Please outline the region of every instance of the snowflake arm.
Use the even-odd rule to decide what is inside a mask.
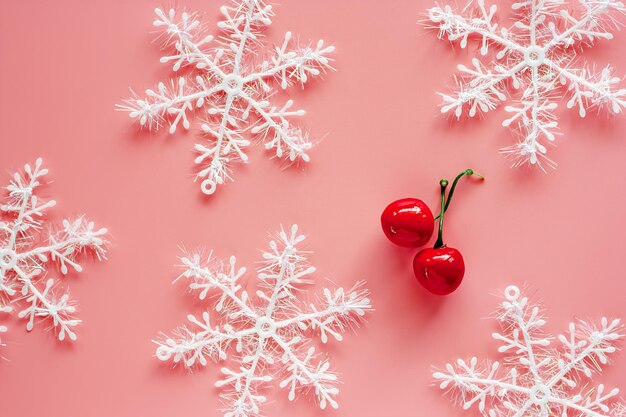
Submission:
[[[477,402],[480,411],[491,417],[503,416],[508,417],[538,417],[550,415],[597,417],[619,416],[621,407],[617,401],[618,389],[606,390],[602,383],[588,393],[574,391],[580,384],[576,376],[583,374],[588,378],[592,377],[591,363],[597,368],[607,363],[607,355],[616,351],[615,343],[624,336],[620,321],[602,318],[599,328],[583,322],[569,324],[569,333],[558,338],[563,348],[562,353],[550,348],[550,338],[544,335],[541,329],[545,323],[538,306],[529,304],[528,298],[521,295],[518,287],[510,286],[505,291],[505,296],[498,319],[502,324],[503,332],[492,333],[493,338],[502,344],[497,351],[508,354],[504,366],[497,362],[481,365],[476,357],[467,362],[459,358],[455,365],[447,364],[445,370],[433,372],[433,376],[441,388],[454,392],[465,410]],[[505,375],[502,370],[508,365]]]
[[[464,409],[468,409],[477,403],[480,411],[485,412],[488,402],[501,397],[510,392],[517,394],[528,394],[528,390],[517,385],[517,373],[514,367],[509,374],[502,377],[498,375],[501,365],[498,361],[490,365],[486,364],[479,364],[477,357],[472,357],[469,363],[459,358],[455,364],[450,363],[446,364],[445,370],[433,372],[433,377],[439,384],[440,389],[458,390],[461,404]]]
[[[175,51],[175,55],[163,56],[160,60],[161,63],[167,63],[175,61],[172,67],[173,71],[177,71],[183,66],[192,65],[200,69],[208,68],[211,74],[215,74],[216,76],[225,77],[224,73],[207,52],[207,46],[214,40],[213,36],[204,34],[201,23],[197,18],[197,13],[182,12],[180,16],[180,21],[176,21],[176,10],[170,9],[167,14],[160,8],[155,9],[156,18],[153,22],[153,26],[162,29],[166,38],[166,46]]]
[[[178,329],[174,337],[164,336],[157,344],[157,358],[183,364],[188,367],[207,364],[208,357],[217,362],[228,359],[227,353],[234,343],[235,353],[229,357],[237,362],[236,366],[221,366],[222,378],[216,382],[216,386],[224,389],[222,396],[225,406],[225,417],[258,416],[261,405],[268,399],[258,391],[261,387],[279,377],[279,387],[289,389],[288,398],[294,400],[297,392],[313,391],[321,408],[338,406],[336,398],[338,392],[337,377],[330,369],[330,361],[319,354],[308,342],[317,333],[324,344],[330,336],[339,342],[346,328],[354,328],[372,308],[366,291],[360,283],[347,292],[340,288],[333,290],[325,289],[318,303],[303,304],[298,300],[302,287],[307,284],[316,269],[308,264],[307,255],[300,247],[305,238],[295,225],[287,230],[283,229],[270,241],[268,250],[263,252],[263,264],[257,275],[259,285],[254,298],[250,297],[238,282],[245,272],[244,268],[236,269],[234,256],[227,265],[209,260],[203,264],[199,255],[183,258],[184,273],[180,276],[191,280],[189,288],[203,300],[210,294],[214,296],[214,310],[221,318],[221,325],[212,325],[209,311],[200,319],[192,315],[187,318],[195,330],[190,330],[185,326]]]
[[[362,283],[357,283],[352,289],[346,292],[343,288],[338,288],[333,292],[326,287],[323,292],[323,308],[318,310],[314,303],[309,306],[310,312],[308,313],[301,312],[298,316],[279,322],[280,326],[285,326],[295,324],[303,330],[310,329],[319,332],[322,343],[327,343],[329,335],[339,342],[343,339],[342,334],[347,326],[358,324],[358,322],[371,308],[370,302],[367,291],[363,290]]]
[[[221,368],[221,372],[225,375],[223,379],[219,380],[215,384],[216,387],[232,386],[232,391],[225,393],[222,397],[228,406],[223,417],[245,417],[259,414],[260,410],[260,405],[266,401],[266,397],[258,393],[258,387],[273,380],[272,376],[268,375],[261,375],[260,369],[264,361],[268,361],[271,365],[273,362],[271,356],[267,355],[264,350],[266,346],[266,340],[262,338],[257,341],[256,348],[252,354],[241,357],[242,364],[236,372],[226,367]]]
[[[69,303],[69,295],[64,293],[61,297],[57,297],[52,290],[55,283],[54,279],[48,279],[42,292],[33,284],[33,278],[38,275],[33,274],[27,275],[17,268],[16,272],[20,278],[23,284],[21,294],[27,297],[26,302],[31,304],[26,308],[18,313],[18,318],[28,318],[28,322],[25,328],[29,331],[33,329],[34,325],[34,321],[36,317],[49,318],[53,319],[53,326],[58,329],[58,336],[59,340],[64,340],[67,334],[70,340],[74,341],[77,337],[75,333],[72,329],[80,323],[80,320],[71,318],[77,309]]]
[[[286,154],[291,162],[299,158],[306,162],[310,161],[310,157],[307,153],[313,146],[307,135],[299,128],[292,126],[289,121],[289,117],[296,117],[305,115],[304,110],[288,111],[293,105],[293,100],[288,100],[283,107],[279,109],[274,106],[269,107],[269,102],[265,101],[257,103],[244,95],[244,98],[260,117],[262,121],[253,127],[251,132],[260,136],[265,144],[265,149],[270,150],[275,148],[275,155],[280,158]],[[268,136],[272,138],[269,141]]]
[[[474,68],[469,68],[463,65],[459,65],[458,69],[464,76],[456,79],[458,91],[455,96],[439,93],[443,98],[443,103],[441,109],[442,114],[454,110],[455,117],[460,118],[462,114],[464,105],[469,105],[468,115],[473,118],[479,111],[486,112],[493,109],[497,106],[497,101],[506,101],[506,95],[502,92],[504,82],[511,78],[514,85],[520,86],[516,76],[517,72],[522,69],[523,65],[519,64],[511,68],[497,67],[495,73],[485,68],[483,64],[477,59],[473,59],[472,64]]]
[[[184,129],[188,129],[190,125],[187,113],[204,106],[209,98],[214,94],[220,91],[220,86],[210,87],[203,77],[196,76],[193,83],[180,76],[176,81],[172,80],[169,89],[164,82],[159,83],[157,90],[147,89],[145,98],[136,97],[127,101],[121,108],[128,111],[131,118],[137,118],[142,126],[147,125],[158,129],[162,123],[165,114],[172,116],[169,132],[174,134],[178,125],[182,121]],[[161,63],[169,63],[174,61],[172,68],[176,73],[182,66],[189,65],[209,71],[209,76],[213,75],[222,79],[226,76],[206,52],[206,47],[214,39],[210,35],[204,36],[200,22],[194,13],[183,12],[178,22],[175,9],[170,9],[167,15],[161,8],[155,9],[156,18],[153,23],[155,27],[161,29],[166,39],[166,48],[175,51],[175,55],[166,55],[161,58]]]
[[[300,159],[306,162],[310,159],[308,153],[312,146],[307,132],[292,124],[291,119],[305,115],[304,110],[293,110],[293,100],[288,100],[282,107],[270,104],[274,83],[284,90],[296,82],[303,87],[308,80],[332,69],[330,56],[335,48],[327,45],[321,40],[313,47],[291,46],[293,35],[287,31],[282,45],[274,48],[274,54],[256,65],[254,56],[258,47],[262,45],[263,29],[271,24],[272,7],[259,0],[239,0],[232,7],[221,6],[222,20],[217,24],[223,35],[216,39],[207,34],[196,13],[183,12],[179,17],[175,10],[164,11],[156,8],[154,25],[161,30],[167,49],[174,52],[161,58],[161,63],[172,63],[174,73],[184,66],[192,67],[192,75],[172,80],[170,88],[164,83],[159,83],[157,90],[147,89],[145,99],[136,96],[117,107],[128,112],[131,118],[138,119],[140,125],[158,128],[168,120],[170,133],[174,133],[181,122],[184,129],[190,128],[189,116],[198,109],[204,108],[208,117],[200,127],[208,140],[208,144],[198,143],[194,147],[199,154],[194,162],[200,166],[196,179],[201,180],[201,189],[206,194],[213,194],[217,187],[231,178],[230,163],[235,160],[248,161],[245,150],[251,143],[246,134],[248,130],[263,141],[267,150],[274,150],[276,156],[293,162]]]
[[[536,348],[547,347],[551,341],[541,334],[541,329],[546,323],[537,306],[529,308],[527,297],[520,297],[519,290],[513,287],[509,287],[506,294],[506,298],[502,303],[503,312],[499,319],[506,326],[507,334],[494,332],[491,337],[503,343],[497,351],[501,352],[514,351],[520,365],[527,367],[535,381],[542,383],[544,379],[540,376],[541,368],[548,364],[548,360],[538,361],[535,355]]]
[[[29,331],[33,329],[35,318],[51,318],[60,341],[67,337],[71,340],[77,340],[73,328],[81,322],[73,317],[76,308],[70,300],[68,292],[57,294],[55,278],[48,278],[42,289],[39,283],[46,270],[46,264],[57,264],[63,276],[69,272],[69,268],[81,273],[82,269],[78,259],[87,252],[94,253],[99,260],[105,259],[105,236],[108,231],[104,228],[97,229],[94,224],[79,216],[75,221],[64,220],[60,231],[50,233],[40,244],[32,244],[38,240],[31,234],[41,227],[40,218],[44,216],[45,211],[56,204],[54,200],[41,202],[36,193],[43,177],[49,172],[42,167],[42,161],[40,157],[33,166],[27,164],[23,167],[25,175],[16,173],[7,189],[9,193],[7,202],[0,207],[4,219],[0,223],[0,290],[9,297],[18,297],[25,300],[26,307],[18,313],[18,317],[28,319],[26,327]],[[18,292],[16,286],[20,287]]]
[[[284,352],[282,362],[288,365],[286,371],[290,373],[287,377],[280,382],[280,388],[290,387],[288,397],[290,401],[294,401],[297,391],[304,391],[311,387],[313,388],[321,409],[325,409],[327,404],[336,409],[338,408],[338,403],[335,398],[340,391],[337,387],[338,379],[336,375],[330,371],[330,363],[327,358],[319,359],[314,347],[310,346],[303,357],[298,356],[287,344],[278,342]]]
[[[261,282],[263,290],[257,291],[257,295],[268,303],[265,312],[266,316],[272,316],[280,303],[291,303],[296,297],[298,286],[308,284],[306,277],[311,275],[316,271],[315,267],[308,265],[306,254],[298,247],[305,239],[305,235],[298,233],[298,225],[293,225],[288,232],[282,228],[275,238],[269,241],[269,250],[262,252],[264,266],[259,270],[258,278]]]
[[[586,68],[582,69],[562,68],[547,59],[547,64],[556,72],[560,74],[562,84],[567,84],[570,95],[570,99],[567,103],[567,108],[572,108],[577,106],[580,117],[585,117],[588,108],[606,106],[614,113],[620,113],[626,106],[626,89],[615,88],[620,84],[621,79],[612,75],[613,69],[608,65],[597,74]]]
[[[614,25],[615,23],[611,13],[625,13],[626,9],[622,2],[610,0],[582,0],[581,3],[586,11],[581,18],[577,18],[567,10],[560,10],[560,14],[567,26],[566,30],[559,33],[557,26],[554,22],[550,22],[548,27],[554,37],[546,44],[546,48],[557,46],[571,47],[578,42],[587,42],[592,43],[597,39],[604,39],[609,40],[613,38],[613,34],[604,28],[604,22],[609,21]]]
[[[227,349],[231,343],[236,342],[238,353],[241,348],[242,339],[254,334],[253,329],[237,333],[231,325],[226,324],[221,327],[211,325],[209,312],[204,312],[201,320],[193,315],[187,315],[188,321],[195,326],[196,330],[191,332],[187,326],[182,326],[176,330],[174,338],[165,336],[160,340],[154,341],[158,346],[156,354],[159,360],[166,361],[171,359],[175,364],[181,362],[186,368],[191,368],[197,364],[206,367],[208,357],[216,362],[227,358]]]
[[[571,386],[575,381],[565,378],[573,371],[581,372],[589,379],[592,375],[592,369],[589,364],[597,364],[595,368],[599,372],[600,366],[608,364],[608,355],[613,353],[617,350],[614,344],[624,335],[621,334],[622,326],[619,319],[615,319],[609,322],[607,318],[603,317],[599,328],[580,320],[578,324],[571,322],[568,329],[568,338],[564,335],[560,335],[558,339],[562,344],[564,348],[564,358],[558,362],[559,371],[553,378],[554,383],[562,378],[565,383]]]
[[[187,268],[181,277],[191,278],[194,280],[189,284],[189,288],[193,291],[200,291],[199,296],[199,300],[204,300],[209,292],[216,288],[222,295],[215,307],[217,311],[221,311],[224,307],[237,309],[236,313],[230,312],[230,314],[242,315],[253,318],[257,315],[248,304],[248,294],[243,290],[239,296],[239,293],[242,287],[238,282],[241,277],[246,273],[246,267],[236,268],[236,258],[231,255],[227,269],[223,263],[219,263],[212,269],[208,266],[214,263],[210,254],[204,266],[200,264],[200,255],[196,253],[190,258],[185,257],[181,259],[183,265]]]
[[[82,272],[82,267],[77,261],[77,257],[86,249],[92,250],[99,260],[104,259],[105,253],[105,242],[104,237],[108,231],[104,228],[96,230],[94,222],[86,221],[83,217],[79,217],[73,221],[66,219],[62,222],[63,231],[48,236],[48,246],[38,247],[18,254],[18,260],[25,260],[36,257],[41,262],[48,262],[49,259],[59,263],[62,274],[67,274],[69,270],[68,265],[77,272]]]
[[[487,55],[490,43],[492,43],[506,47],[498,53],[498,59],[502,58],[509,50],[520,51],[521,47],[516,43],[509,39],[509,31],[505,28],[498,29],[498,24],[494,23],[493,19],[497,10],[497,5],[492,5],[487,11],[484,0],[477,0],[478,11],[471,10],[466,14],[458,14],[448,5],[443,7],[438,6],[428,9],[428,15],[430,20],[438,25],[439,35],[439,39],[446,38],[453,43],[460,40],[459,44],[461,48],[466,49],[470,36],[476,35],[481,37],[481,55]]]

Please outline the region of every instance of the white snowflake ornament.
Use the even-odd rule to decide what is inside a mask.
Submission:
[[[281,230],[275,240],[269,242],[269,251],[263,253],[263,264],[257,275],[259,286],[255,296],[250,296],[239,281],[246,272],[246,268],[236,268],[234,255],[227,263],[217,262],[210,256],[204,263],[199,252],[181,259],[185,270],[180,277],[190,280],[189,287],[203,301],[207,296],[216,298],[213,307],[215,318],[208,310],[201,317],[187,316],[192,328],[181,326],[172,338],[165,336],[157,342],[156,357],[163,361],[171,360],[186,367],[205,366],[210,359],[216,362],[225,361],[230,354],[233,365],[221,367],[223,377],[214,384],[218,387],[229,387],[222,396],[225,404],[225,417],[259,416],[261,406],[267,399],[259,390],[276,380],[281,388],[289,389],[288,400],[294,400],[297,392],[314,392],[321,409],[328,405],[337,409],[338,380],[336,374],[331,371],[329,359],[319,354],[312,343],[313,335],[318,335],[323,344],[330,338],[341,341],[343,332],[358,325],[366,313],[372,310],[366,289],[359,283],[349,290],[325,288],[317,303],[306,304],[298,299],[302,289],[316,269],[307,263],[306,253],[298,247],[305,238],[294,224],[289,232]]]
[[[154,24],[163,34],[168,54],[161,58],[161,63],[172,63],[175,72],[186,66],[191,68],[190,76],[182,76],[167,83],[160,83],[156,90],[146,89],[146,96],[128,99],[121,108],[130,112],[130,117],[138,119],[141,125],[158,128],[167,120],[170,133],[174,133],[181,123],[184,129],[190,128],[189,116],[202,107],[206,112],[206,120],[200,125],[208,141],[194,145],[198,155],[194,162],[201,167],[196,178],[201,180],[201,189],[206,194],[213,194],[218,186],[230,178],[232,160],[249,161],[245,151],[250,144],[250,137],[257,138],[278,157],[292,161],[309,161],[308,153],[312,146],[308,133],[292,123],[291,119],[305,115],[304,110],[294,108],[294,102],[290,99],[281,104],[271,104],[269,99],[276,91],[276,83],[284,90],[296,82],[303,87],[312,78],[332,69],[330,55],[334,50],[334,46],[327,46],[321,39],[313,46],[292,46],[292,32],[286,32],[282,45],[276,47],[263,61],[256,58],[263,45],[263,30],[272,23],[273,8],[262,0],[239,0],[220,8],[223,20],[217,23],[222,34],[216,39],[207,32],[195,13],[157,10]]]
[[[601,383],[593,388],[591,379],[594,372],[599,373],[602,366],[608,364],[608,356],[616,351],[616,344],[624,335],[620,320],[601,319],[600,324],[596,325],[581,321],[570,323],[567,333],[558,336],[559,348],[552,346],[552,338],[541,331],[546,322],[538,306],[530,304],[528,298],[522,295],[516,285],[505,288],[498,319],[502,325],[503,333],[493,333],[492,337],[500,344],[498,351],[509,355],[503,362],[479,362],[476,356],[467,361],[461,359],[446,365],[445,370],[434,372],[433,376],[442,389],[452,392],[465,410],[477,404],[481,413],[490,417],[546,417],[550,416],[571,417],[625,417],[623,405],[617,399],[619,388],[607,389]]]
[[[480,54],[487,57],[490,47],[498,51],[484,60],[473,58],[471,66],[459,65],[460,77],[456,77],[456,90],[451,94],[441,94],[443,101],[441,109],[443,113],[453,112],[459,119],[465,110],[470,117],[495,109],[501,101],[513,101],[504,108],[508,115],[502,124],[506,127],[513,126],[519,133],[521,139],[514,145],[501,151],[514,157],[514,167],[528,163],[541,167],[543,162],[552,167],[557,165],[546,156],[547,144],[554,142],[558,127],[557,101],[567,95],[567,108],[577,107],[580,117],[585,117],[588,109],[606,107],[613,113],[620,113],[626,105],[626,89],[619,87],[621,80],[610,66],[600,69],[579,63],[575,58],[583,47],[591,46],[599,39],[612,39],[612,30],[619,28],[615,18],[626,11],[623,3],[612,0],[579,0],[579,8],[564,0],[530,0],[513,2],[511,7],[515,16],[513,25],[506,29],[495,21],[497,5],[487,6],[484,0],[476,0],[476,7],[471,2],[459,12],[448,5],[434,7],[428,10],[428,16],[439,31],[439,36],[466,47],[470,38],[477,38],[481,43]],[[507,93],[511,88],[520,91],[517,99],[510,100]]]
[[[33,330],[35,318],[50,319],[59,339],[77,340],[74,328],[81,322],[73,316],[77,308],[69,298],[69,292],[60,290],[57,279],[45,276],[48,268],[55,265],[64,276],[71,269],[79,272],[83,269],[77,260],[87,253],[92,253],[100,260],[105,258],[105,236],[108,230],[104,228],[97,229],[93,223],[80,216],[72,220],[66,219],[58,230],[47,226],[43,233],[44,224],[42,218],[47,210],[56,204],[55,200],[44,201],[37,196],[36,192],[48,170],[42,167],[42,159],[38,158],[34,166],[26,164],[23,173],[15,173],[10,185],[6,187],[8,195],[0,209],[0,312],[11,313],[13,309],[9,302],[24,306],[17,315],[28,320],[26,327],[28,331]],[[6,326],[0,326],[0,332],[6,332]]]

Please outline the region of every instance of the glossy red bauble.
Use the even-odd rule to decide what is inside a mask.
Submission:
[[[465,270],[465,266],[463,258],[460,252],[454,248],[444,246],[439,248],[427,248],[420,251],[415,257],[413,263],[413,267],[415,275],[419,282],[430,292],[437,295],[445,295],[449,294],[458,288],[462,281]]]
[[[433,234],[434,226],[434,220],[432,212],[424,202],[415,198],[404,198],[393,202],[386,207],[381,216],[381,222],[382,228],[385,234],[390,241],[398,245],[408,247],[417,247],[425,245]]]

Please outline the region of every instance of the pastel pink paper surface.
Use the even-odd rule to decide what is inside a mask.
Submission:
[[[219,391],[213,387],[220,366],[212,366],[191,374],[155,360],[153,338],[183,321],[190,308],[203,309],[178,283],[172,287],[180,246],[213,248],[219,257],[234,255],[251,267],[268,235],[281,224],[298,223],[306,234],[319,275],[345,286],[367,278],[376,311],[362,330],[329,348],[333,365],[341,375],[340,410],[319,412],[304,398],[289,404],[285,392],[274,391],[264,413],[270,416],[306,415],[357,416],[478,415],[477,411],[460,412],[430,384],[430,366],[458,357],[498,355],[490,339],[493,323],[486,319],[499,301],[494,295],[510,283],[529,285],[550,312],[548,330],[557,333],[574,317],[598,319],[603,315],[626,317],[622,235],[626,230],[626,186],[621,178],[626,150],[626,119],[592,114],[583,120],[560,104],[562,135],[551,155],[560,167],[546,175],[529,170],[511,170],[496,150],[511,143],[499,110],[480,119],[457,123],[439,115],[437,90],[449,86],[457,63],[468,63],[472,53],[449,46],[415,24],[431,2],[422,0],[380,3],[349,0],[292,1],[279,5],[268,38],[279,42],[287,29],[305,39],[323,38],[337,46],[337,72],[291,96],[308,112],[304,121],[322,141],[311,153],[312,161],[306,168],[281,170],[281,163],[267,159],[260,148],[251,151],[252,165],[236,167],[235,180],[207,199],[193,182],[193,145],[197,127],[176,134],[139,132],[126,114],[113,111],[114,105],[129,95],[128,86],[147,88],[170,75],[169,67],[158,63],[159,49],[151,34],[152,9],[162,4],[139,0],[131,2],[4,2],[0,22],[3,37],[0,62],[1,184],[5,184],[11,171],[42,155],[54,181],[45,191],[59,202],[51,212],[53,220],[83,212],[113,233],[108,263],[87,263],[84,272],[67,277],[84,322],[75,345],[60,343],[40,328],[28,334],[19,320],[0,318],[10,326],[0,364],[0,413],[13,416],[123,416],[218,415]],[[420,288],[410,269],[414,251],[392,246],[380,231],[379,214],[392,199],[409,196],[421,197],[435,210],[439,177],[452,176],[468,166],[487,176],[485,183],[463,182],[447,218],[446,241],[463,252],[468,270],[459,291],[446,298],[431,297]],[[614,63],[618,74],[626,74],[625,32],[585,53],[585,57],[602,65]],[[626,354],[618,352],[600,381],[626,389]],[[216,21],[220,2],[212,0],[185,0],[184,4]]]

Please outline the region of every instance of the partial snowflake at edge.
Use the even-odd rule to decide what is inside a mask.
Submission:
[[[483,415],[491,417],[546,417],[550,416],[571,417],[625,417],[624,403],[618,400],[619,388],[607,389],[602,383],[594,386],[592,378],[594,373],[600,373],[602,367],[608,364],[609,356],[617,350],[616,344],[624,337],[623,327],[619,319],[610,320],[603,317],[598,325],[580,320],[570,323],[567,332],[558,336],[559,347],[553,347],[553,338],[542,331],[546,321],[539,306],[530,303],[517,286],[509,286],[505,290],[497,317],[503,331],[492,333],[493,339],[499,343],[498,352],[506,355],[503,361],[479,361],[475,356],[468,361],[459,359],[434,372],[433,376],[441,389],[449,393],[466,410],[476,405]]]
[[[579,0],[578,14],[570,14],[568,2],[559,0],[533,0],[514,2],[511,7],[517,20],[509,28],[501,27],[494,19],[497,9],[496,5],[487,6],[484,0],[469,3],[459,12],[449,5],[436,6],[428,10],[429,20],[439,32],[439,38],[448,40],[465,48],[470,40],[477,39],[480,43],[480,54],[488,59],[473,58],[471,66],[458,65],[459,77],[455,76],[456,90],[450,93],[440,93],[443,99],[441,113],[451,112],[459,119],[464,112],[471,117],[495,109],[502,102],[512,102],[504,108],[508,115],[502,124],[513,129],[520,138],[517,144],[503,149],[502,153],[513,158],[513,167],[529,163],[542,169],[544,165],[555,167],[555,163],[547,157],[547,146],[553,144],[558,131],[558,116],[556,110],[561,94],[567,96],[567,108],[577,107],[580,116],[585,117],[589,109],[607,107],[611,113],[621,113],[626,106],[626,89],[619,87],[621,80],[610,65],[599,70],[580,62],[577,55],[586,47],[592,46],[597,39],[612,39],[612,31],[619,27],[616,17],[626,12],[623,2],[609,0]],[[518,91],[514,100],[512,89]],[[490,52],[492,47],[497,53]]]
[[[38,158],[33,166],[26,164],[23,173],[14,173],[11,182],[6,188],[8,195],[0,206],[0,313],[12,313],[15,306],[24,306],[17,316],[28,320],[26,327],[28,331],[32,330],[36,321],[46,319],[50,320],[59,340],[69,339],[76,340],[77,336],[74,329],[81,321],[73,316],[76,310],[75,304],[69,297],[69,292],[60,286],[60,280],[47,275],[49,267],[56,266],[62,275],[66,275],[71,269],[79,273],[83,270],[78,260],[90,252],[99,260],[106,259],[106,240],[107,228],[96,228],[94,223],[82,216],[62,221],[61,227],[53,228],[44,221],[46,211],[57,204],[54,200],[45,201],[37,195],[37,190],[43,183],[43,178],[48,174],[48,170],[42,167],[42,159]],[[8,327],[1,325],[0,333],[6,332]]]

